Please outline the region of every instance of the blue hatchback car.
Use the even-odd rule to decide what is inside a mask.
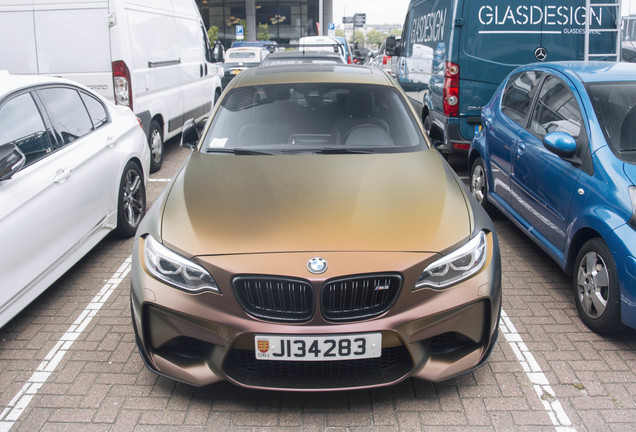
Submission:
[[[472,194],[484,207],[499,209],[532,239],[570,275],[577,308],[582,319],[589,328],[600,333],[620,330],[625,325],[636,329],[636,64],[605,62],[557,62],[532,64],[515,69],[502,83],[482,112],[482,129],[474,138],[469,153],[470,187]]]

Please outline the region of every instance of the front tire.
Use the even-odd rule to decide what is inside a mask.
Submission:
[[[620,313],[620,291],[618,283],[618,275],[614,260],[609,249],[603,240],[599,238],[595,238],[586,242],[580,250],[576,257],[575,266],[572,276],[572,281],[577,309],[582,320],[590,329],[598,333],[615,332],[623,328]]]
[[[138,226],[146,212],[146,198],[144,180],[142,172],[136,163],[129,161],[125,167],[120,183],[118,199],[117,221],[116,234],[122,237],[132,237],[135,233]]]
[[[492,205],[488,201],[488,186],[485,165],[482,158],[478,157],[472,164],[470,172],[470,192],[477,201],[487,212],[491,212],[493,209]]]
[[[162,166],[164,150],[164,145],[161,125],[157,120],[153,119],[150,124],[148,138],[148,144],[150,149],[151,157],[150,172],[153,173],[159,170]]]

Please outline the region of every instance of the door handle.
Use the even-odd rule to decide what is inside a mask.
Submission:
[[[65,181],[70,175],[72,170],[69,168],[65,168],[67,169],[58,169],[53,180],[56,183],[61,183]]]
[[[526,144],[522,142],[520,142],[517,146],[517,152],[516,150],[517,155],[517,159],[525,152],[526,148]]]
[[[200,65],[200,77],[203,77],[203,65]]]
[[[117,137],[113,136],[111,136],[106,138],[106,143],[107,147],[112,148],[110,149],[114,148],[118,141]]]

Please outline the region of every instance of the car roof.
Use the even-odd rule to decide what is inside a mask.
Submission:
[[[540,65],[559,71],[564,74],[571,76],[585,83],[602,82],[629,81],[636,81],[636,64],[627,62],[595,61],[565,61],[563,62],[551,62],[529,65],[529,67]]]
[[[334,58],[341,59],[341,57],[338,53],[329,51],[305,51],[301,49],[297,50],[277,52],[273,53],[268,56],[269,59],[286,58]]]
[[[255,85],[313,82],[318,83],[344,83],[391,86],[395,87],[394,81],[381,69],[357,65],[308,63],[306,64],[293,64],[275,65],[250,69],[242,72],[230,82],[230,87],[239,87]]]
[[[266,50],[265,49],[264,47],[252,46],[242,46],[240,47],[236,47],[230,48],[225,51],[226,53],[243,52],[251,52],[260,53]]]
[[[25,88],[38,85],[57,84],[63,84],[81,86],[74,82],[62,78],[34,75],[16,75],[10,74],[6,71],[0,71],[0,96]]]

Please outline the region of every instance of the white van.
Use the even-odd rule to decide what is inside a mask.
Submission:
[[[222,68],[211,47],[199,12],[194,0],[12,0],[9,5],[0,4],[0,69],[6,69],[15,74],[38,74],[59,76],[79,82],[118,104],[129,106],[141,120],[152,152],[151,173],[159,169],[163,159],[163,142],[181,132],[182,125],[189,117],[200,121],[208,114],[221,91]]]

